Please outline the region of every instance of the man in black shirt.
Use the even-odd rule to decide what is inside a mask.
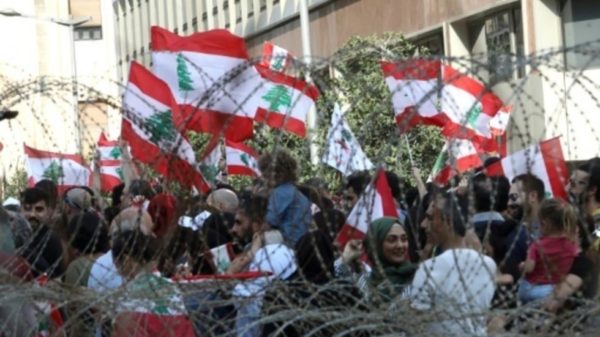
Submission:
[[[45,273],[51,278],[59,277],[63,274],[65,269],[63,263],[63,251],[61,242],[59,238],[48,226],[52,218],[53,211],[50,206],[50,197],[46,192],[38,188],[28,188],[21,194],[21,202],[24,216],[30,222],[33,232],[32,237],[27,241],[21,254],[31,265],[33,274],[37,276]]]

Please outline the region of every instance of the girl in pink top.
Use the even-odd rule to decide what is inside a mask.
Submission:
[[[522,263],[521,267],[525,276],[519,285],[519,299],[524,303],[545,298],[553,291],[554,284],[560,283],[568,272],[579,249],[575,242],[577,217],[574,208],[565,202],[558,199],[547,199],[542,202],[539,212],[539,217],[541,225],[541,238],[529,246],[527,260]]]

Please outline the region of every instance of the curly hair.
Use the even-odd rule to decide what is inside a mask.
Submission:
[[[297,163],[294,157],[285,149],[276,149],[270,153],[266,153],[261,156],[258,163],[260,171],[262,172],[263,176],[271,185],[276,186],[288,182],[295,183],[297,180]]]

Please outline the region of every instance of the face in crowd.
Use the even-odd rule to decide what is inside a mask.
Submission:
[[[445,227],[446,225],[442,216],[440,209],[444,207],[445,199],[440,195],[436,195],[436,196],[429,205],[427,209],[423,220],[421,223],[421,227],[426,234],[429,242],[435,245],[437,245],[443,242],[445,237],[446,232]]]
[[[396,222],[390,229],[385,238],[383,242],[382,248],[383,258],[392,264],[400,264],[407,260],[408,249],[409,247],[408,236],[402,225]]]
[[[569,179],[568,183],[566,187],[570,200],[575,204],[580,204],[582,200],[588,184],[590,176],[587,172],[580,170],[575,170]]]
[[[41,224],[47,224],[50,222],[52,214],[52,210],[43,199],[39,201],[31,204],[23,204],[23,215],[29,222],[33,227],[35,227]]]
[[[522,220],[525,214],[527,196],[523,185],[522,181],[517,181],[511,185],[509,193],[508,210],[509,216],[518,221]]]

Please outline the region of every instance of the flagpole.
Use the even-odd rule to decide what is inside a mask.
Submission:
[[[300,0],[299,9],[300,19],[301,37],[304,62],[305,62],[308,68],[310,68],[311,62],[311,55],[310,22],[307,0]],[[319,162],[318,153],[319,149],[316,143],[316,132],[317,120],[316,107],[314,104],[308,111],[307,121],[309,132],[308,134],[309,140],[310,157],[312,165],[317,165]],[[312,83],[310,72],[306,72],[306,79],[307,83]]]
[[[415,167],[414,161],[413,159],[412,150],[407,136],[405,133],[404,137],[404,141],[405,140],[408,151],[409,159],[411,166],[411,167]]]

